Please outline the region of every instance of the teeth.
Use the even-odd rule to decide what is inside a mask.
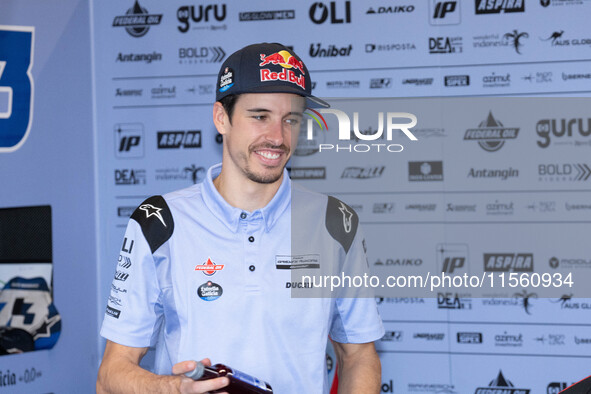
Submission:
[[[276,153],[266,152],[256,152],[260,155],[268,159],[275,159],[279,158],[280,154]]]

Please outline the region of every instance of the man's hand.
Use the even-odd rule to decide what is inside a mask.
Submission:
[[[174,365],[172,368],[172,374],[181,376],[180,390],[181,394],[198,394],[205,393],[225,387],[229,384],[229,380],[227,377],[223,377],[199,381],[194,381],[193,379],[187,378],[184,374],[191,371],[196,368],[197,364],[195,361],[184,361]],[[208,358],[201,360],[201,363],[206,366],[211,366],[211,362]],[[228,394],[224,392],[223,394]]]
[[[185,361],[174,365],[172,369],[173,375],[156,375],[140,367],[139,363],[149,349],[129,347],[107,340],[104,356],[99,370],[96,389],[98,394],[108,393],[113,394],[117,393],[126,394],[135,393],[139,394],[158,393],[178,393],[187,394],[192,393],[202,394],[225,387],[229,384],[229,379],[225,377],[201,381],[195,381],[184,376],[184,373],[191,371],[196,367],[196,361]],[[203,359],[202,363],[207,366],[211,365],[210,359]]]

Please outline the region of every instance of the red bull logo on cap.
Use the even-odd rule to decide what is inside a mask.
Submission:
[[[305,74],[303,62],[299,61],[286,50],[284,50],[268,55],[260,54],[261,60],[260,67],[264,66],[268,64],[280,65],[281,66],[288,69],[294,68],[299,69],[302,74]]]
[[[279,80],[289,82],[295,84],[303,89],[306,89],[305,82],[305,75],[303,62],[299,61],[286,50],[283,50],[269,55],[261,54],[261,62],[259,65],[262,67],[269,64],[280,65],[284,69],[280,72],[276,72],[266,68],[260,69],[260,82],[271,81],[277,81]],[[294,72],[295,68],[300,71],[299,75]]]

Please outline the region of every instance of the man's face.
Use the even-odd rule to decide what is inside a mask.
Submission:
[[[231,123],[224,123],[223,131],[227,152],[231,163],[223,164],[234,166],[250,180],[259,183],[272,183],[278,181],[281,177],[285,166],[291,154],[292,146],[295,148],[304,110],[305,101],[303,97],[294,94],[282,93],[258,93],[254,94],[242,94],[236,102]]]

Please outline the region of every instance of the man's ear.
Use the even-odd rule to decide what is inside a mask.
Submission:
[[[229,118],[223,106],[220,102],[215,102],[213,108],[213,121],[216,128],[221,135],[225,135],[227,131],[227,127],[228,127],[230,123]]]

